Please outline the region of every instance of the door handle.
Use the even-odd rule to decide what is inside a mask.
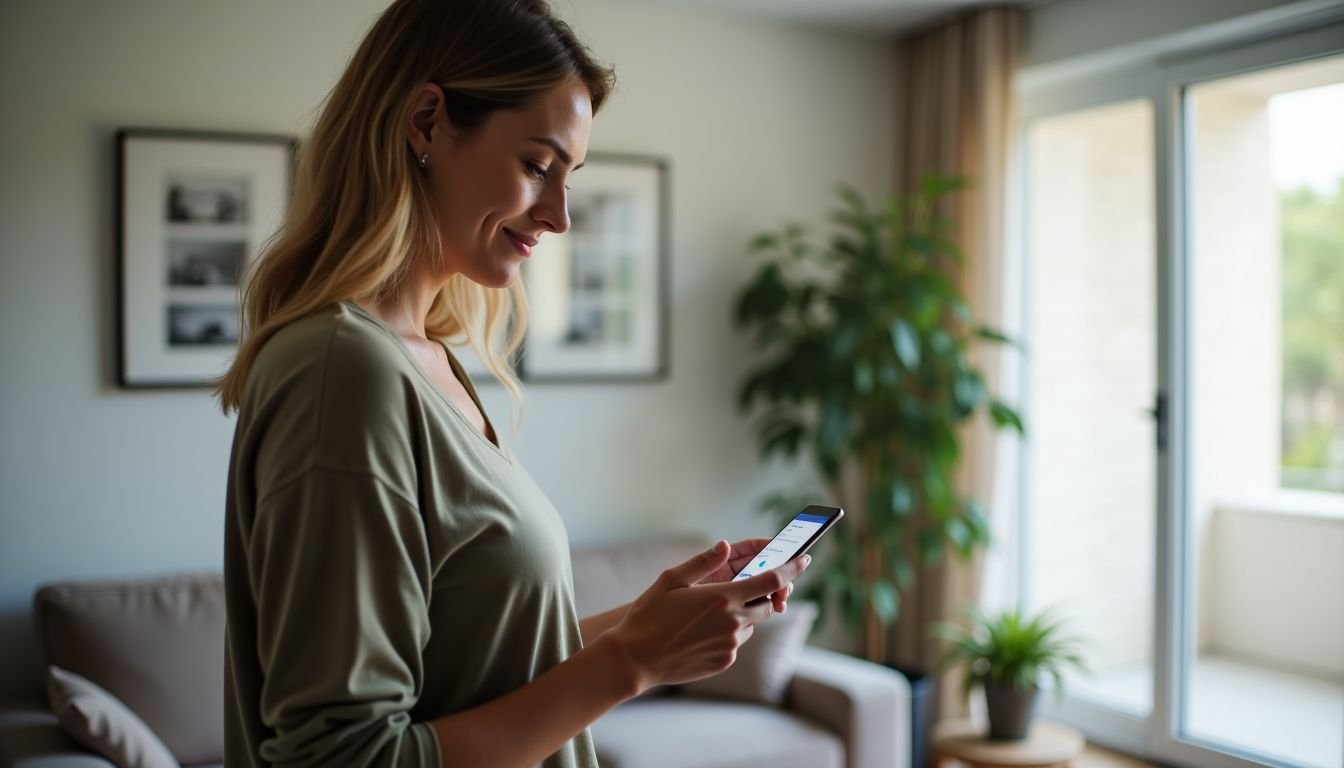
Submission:
[[[1168,409],[1166,395],[1159,391],[1155,396],[1153,407],[1142,411],[1156,421],[1156,446],[1159,451],[1165,451],[1168,443]]]

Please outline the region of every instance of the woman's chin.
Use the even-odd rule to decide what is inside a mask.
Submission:
[[[503,289],[508,287],[521,276],[520,265],[515,264],[501,265],[501,268],[481,273],[467,275],[472,281],[484,287],[496,289]]]

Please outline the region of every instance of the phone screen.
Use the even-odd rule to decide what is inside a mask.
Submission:
[[[734,580],[746,579],[784,564],[802,551],[814,541],[836,520],[844,514],[842,509],[828,507],[810,506],[801,512],[776,535],[763,550],[735,576]]]

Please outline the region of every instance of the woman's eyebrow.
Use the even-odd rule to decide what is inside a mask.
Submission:
[[[529,137],[529,141],[542,144],[550,147],[565,164],[569,165],[573,163],[572,157],[558,141],[552,138],[546,137]],[[577,170],[583,166],[582,162],[571,170]]]

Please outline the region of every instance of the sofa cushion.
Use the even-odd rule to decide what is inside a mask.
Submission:
[[[178,768],[178,764],[163,743],[144,722],[116,698],[85,678],[52,665],[48,669],[48,693],[52,708],[63,728],[76,742],[106,757],[120,768]]]
[[[181,764],[216,763],[223,757],[223,673],[225,610],[222,577],[218,574],[183,574],[148,578],[55,584],[39,588],[34,599],[34,618],[45,663],[59,666],[93,682],[127,706],[160,738]]]
[[[104,758],[88,751],[72,740],[46,705],[35,703],[31,705],[6,703],[0,710],[0,766],[7,768],[98,768],[116,768]]]
[[[773,616],[755,627],[752,636],[739,648],[735,663],[724,672],[683,685],[682,691],[689,696],[725,698],[769,705],[780,705],[784,700],[788,685],[794,674],[804,646],[817,617],[817,606],[800,600],[789,603],[785,613]]]
[[[618,706],[590,727],[601,768],[818,768],[843,768],[845,761],[844,745],[837,733],[778,709],[749,704],[673,697],[634,701]]]
[[[574,549],[571,556],[576,607],[580,616],[587,616],[602,612],[631,601],[644,592],[665,569],[678,564],[707,549],[713,542],[698,536],[687,535]]]

